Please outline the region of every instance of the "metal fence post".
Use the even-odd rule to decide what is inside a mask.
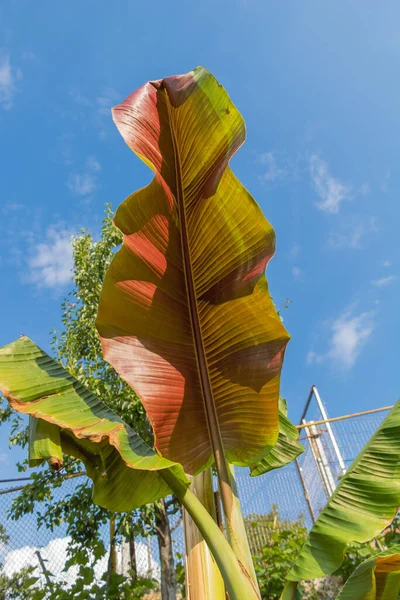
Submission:
[[[342,475],[346,473],[346,467],[334,434],[330,423],[327,420],[326,424],[326,428],[329,436],[336,456],[341,470]],[[323,419],[326,420],[328,419],[326,411],[323,403],[320,397],[317,387],[314,385],[312,388],[320,411]]]
[[[312,522],[314,524],[316,520],[315,514],[313,510],[312,505],[306,484],[303,476],[302,469],[297,458],[296,457],[295,462],[296,466],[299,476],[303,491],[306,502],[308,507]]]

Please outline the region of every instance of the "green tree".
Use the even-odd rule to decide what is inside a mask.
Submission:
[[[34,484],[27,486],[13,502],[10,513],[13,520],[36,510],[38,515],[38,525],[52,529],[63,522],[67,524],[67,534],[71,539],[68,551],[69,560],[66,566],[79,565],[88,586],[88,564],[93,571],[94,564],[106,554],[106,548],[101,536],[101,528],[113,518],[116,530],[110,543],[124,539],[129,543],[131,561],[131,574],[134,581],[137,575],[135,545],[135,536],[156,535],[159,543],[161,571],[162,600],[176,600],[176,581],[170,521],[169,517],[181,508],[174,497],[160,501],[129,514],[114,514],[93,504],[91,497],[91,486],[88,479],[76,486],[74,491],[60,500],[53,492],[63,484],[64,476],[73,476],[83,469],[77,460],[65,460],[61,474],[54,474],[47,468],[33,475]],[[62,329],[53,331],[51,343],[53,354],[74,377],[80,381],[118,414],[152,446],[152,430],[141,403],[135,393],[102,358],[101,345],[95,326],[98,304],[104,276],[122,236],[112,223],[113,214],[110,205],[106,205],[100,237],[97,241],[88,231],[83,231],[73,239],[73,289],[62,303]],[[6,404],[0,412],[0,420],[10,422],[12,427],[10,441],[11,445],[25,446],[27,442],[27,430],[24,420]],[[117,591],[117,598],[121,597],[121,583],[118,579]],[[26,462],[19,468],[25,471]]]
[[[38,578],[34,574],[35,569],[32,567],[27,567],[9,576],[4,572],[3,567],[0,567],[0,600],[42,600],[45,596],[45,591],[38,584]]]

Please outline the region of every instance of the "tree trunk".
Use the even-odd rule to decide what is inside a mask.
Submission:
[[[156,514],[156,524],[160,558],[161,570],[161,594],[162,600],[176,600],[176,577],[171,532],[169,520],[166,510],[164,500],[162,500]]]
[[[129,543],[130,555],[130,559],[132,575],[132,580],[136,580],[137,578],[137,563],[136,558],[135,539],[133,533],[131,533],[130,536]]]
[[[111,515],[109,525],[109,532],[110,546],[108,563],[107,580],[107,586],[109,585],[111,574],[116,573],[117,571],[117,555],[115,539],[115,518]]]

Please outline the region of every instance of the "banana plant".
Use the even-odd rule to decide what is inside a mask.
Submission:
[[[400,545],[396,545],[372,558],[365,561],[355,569],[337,597],[337,600],[398,600],[400,593]]]
[[[244,121],[224,89],[207,70],[200,67],[190,73],[145,84],[113,110],[113,118],[125,142],[155,174],[150,184],[125,200],[116,212],[115,224],[123,234],[123,246],[115,256],[104,281],[97,321],[105,359],[139,395],[153,428],[155,449],[149,447],[125,422],[26,337],[0,349],[0,387],[15,410],[30,415],[30,462],[33,467],[46,460],[59,469],[64,453],[82,459],[93,482],[93,500],[112,511],[128,511],[172,493],[176,495],[202,535],[190,544],[205,541],[213,557],[205,551],[191,554],[196,571],[191,573],[191,582],[210,568],[218,582],[217,565],[231,600],[256,600],[260,598],[235,484],[234,465],[249,467],[252,477],[285,465],[301,453],[297,432],[287,419],[285,403],[279,400],[280,374],[289,337],[271,300],[264,271],[275,250],[275,233],[252,197],[233,174],[228,163],[245,138]],[[347,543],[372,539],[393,519],[400,504],[400,403],[397,404],[345,475],[318,519],[290,572],[282,598],[296,598],[298,581],[333,573],[340,566]],[[350,591],[360,577],[375,581],[359,598],[389,600],[397,585],[397,568],[390,570],[390,585],[379,583],[392,558],[382,557],[364,568],[347,584]],[[216,522],[209,499],[210,481],[203,497],[200,483],[212,465],[216,470],[225,519],[226,538]],[[220,582],[215,586],[220,596],[224,594]]]
[[[123,234],[123,245],[114,258],[104,281],[97,321],[104,357],[138,394],[146,410],[154,432],[155,450],[146,446],[134,432],[25,337],[4,349],[0,353],[0,384],[15,409],[31,415],[31,464],[46,458],[58,467],[64,451],[83,460],[94,483],[94,501],[114,510],[126,510],[173,492],[194,520],[218,564],[231,599],[260,598],[234,479],[233,465],[255,467],[268,457],[277,442],[281,424],[278,407],[281,368],[289,337],[277,313],[268,290],[265,269],[275,250],[275,232],[253,199],[229,168],[228,162],[246,138],[244,121],[222,86],[206,69],[199,67],[190,73],[147,83],[112,110],[114,121],[127,144],[155,174],[151,184],[130,196],[117,210],[115,224]],[[189,488],[186,474],[194,477],[213,465],[217,471],[228,542],[207,510]]]
[[[104,281],[97,321],[105,359],[138,394],[146,410],[154,432],[154,449],[149,447],[124,421],[26,337],[0,349],[0,387],[15,410],[30,416],[30,465],[37,466],[47,459],[57,470],[65,453],[82,460],[93,483],[93,501],[113,511],[127,511],[174,493],[184,506],[187,523],[196,524],[188,544],[191,563],[190,581],[197,582],[200,573],[213,572],[215,594],[224,595],[217,565],[231,600],[256,600],[260,598],[235,483],[233,465],[249,467],[252,476],[264,474],[295,459],[302,451],[296,430],[287,418],[285,403],[279,399],[280,374],[289,337],[269,295],[265,269],[275,250],[275,233],[254,200],[230,170],[229,161],[245,139],[244,121],[222,86],[207,70],[200,67],[189,73],[145,84],[112,111],[114,120],[126,143],[155,174],[151,183],[125,200],[116,212],[115,224],[123,234],[123,245],[114,258]],[[289,574],[282,599],[296,598],[298,581],[333,573],[340,566],[347,543],[372,539],[393,519],[400,504],[400,403],[397,404],[345,475],[319,517]],[[340,599],[391,600],[398,589],[398,555],[392,552],[360,567],[342,590]],[[209,476],[211,465],[216,469],[225,519],[226,538],[216,522],[210,497],[212,492]],[[213,591],[204,587],[204,597]]]
[[[346,547],[350,541],[365,542],[370,540],[380,533],[393,521],[400,505],[400,399],[394,406],[370,440],[356,458],[342,479],[312,528],[306,541],[287,577],[287,583],[282,596],[283,600],[295,599],[298,582],[334,573],[342,564]],[[365,600],[369,600],[370,596],[365,596]]]
[[[262,460],[276,443],[279,431],[278,405],[280,372],[289,337],[276,311],[268,291],[265,269],[275,250],[275,234],[256,203],[228,167],[229,160],[244,141],[245,133],[244,121],[224,89],[208,71],[200,67],[187,74],[147,83],[113,110],[113,118],[126,143],[154,172],[154,178],[148,186],[131,195],[117,210],[115,224],[123,234],[123,246],[112,261],[103,285],[97,321],[104,357],[139,395],[153,427],[156,449],[162,456],[182,465],[185,471],[193,476],[214,464],[217,471],[228,536],[233,549],[255,583],[255,576],[238,502],[234,494],[229,464],[250,466]]]

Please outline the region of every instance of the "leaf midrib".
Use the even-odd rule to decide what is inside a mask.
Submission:
[[[171,106],[167,90],[165,90],[168,119],[173,148],[175,173],[176,196],[179,218],[184,277],[188,301],[188,308],[193,338],[195,354],[202,394],[210,442],[216,465],[225,471],[224,465],[226,464],[222,439],[210,379],[206,356],[203,341],[200,320],[197,307],[195,282],[194,281],[187,227],[187,223],[182,180],[182,175],[179,152],[171,117]]]

